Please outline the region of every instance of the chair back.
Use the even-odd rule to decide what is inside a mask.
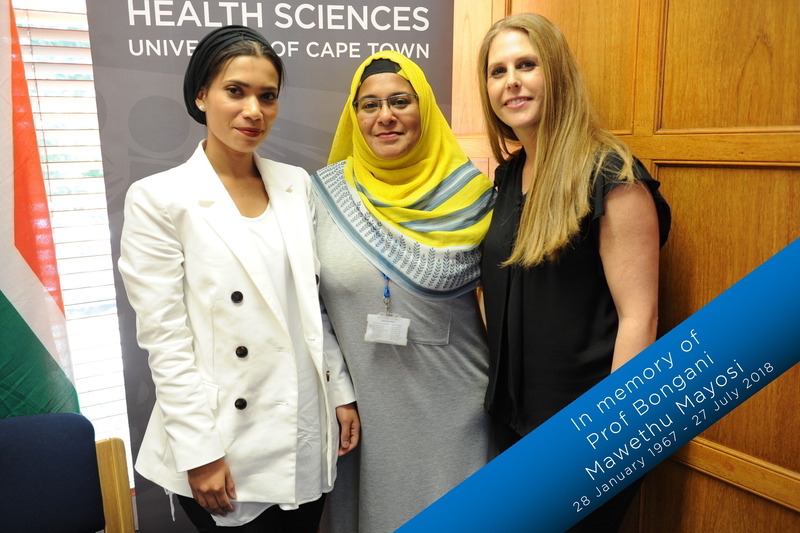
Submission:
[[[52,413],[0,419],[0,531],[4,533],[95,533],[104,529],[104,513],[93,426],[84,416],[73,413]]]

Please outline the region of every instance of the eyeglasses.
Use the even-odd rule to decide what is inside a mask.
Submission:
[[[382,108],[382,102],[386,101],[391,111],[396,112],[401,112],[413,106],[414,100],[418,100],[418,95],[414,94],[399,94],[384,98],[365,98],[354,101],[353,104],[359,114],[370,115],[377,114]]]

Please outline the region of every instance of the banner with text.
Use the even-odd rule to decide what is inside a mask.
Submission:
[[[438,531],[481,532],[492,531],[515,532],[562,533],[800,361],[800,329],[798,325],[800,290],[800,238],[678,326],[397,531],[404,533]]]
[[[301,166],[311,173],[324,166],[353,75],[358,65],[373,52],[391,49],[407,55],[424,69],[446,118],[450,116],[453,25],[453,1],[398,0],[394,2],[367,0],[352,2],[321,1],[310,3],[295,1],[282,2],[195,0],[87,0],[87,8],[114,265],[118,259],[124,197],[131,182],[178,165],[187,160],[205,134],[205,128],[191,120],[184,107],[182,92],[183,75],[191,53],[204,35],[222,25],[243,24],[263,33],[286,65],[286,85],[281,94],[281,112],[259,154],[275,160]],[[146,353],[139,349],[135,339],[135,317],[116,269],[115,276],[132,451],[136,456],[155,400]],[[177,523],[173,523],[164,491],[137,475],[135,479],[140,532],[192,531],[182,513],[176,513]]]

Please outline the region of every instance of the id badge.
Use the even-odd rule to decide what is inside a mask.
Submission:
[[[403,346],[407,346],[407,335],[410,324],[410,319],[401,317],[396,315],[382,314],[367,314],[367,326],[364,338],[365,342],[371,342]]]

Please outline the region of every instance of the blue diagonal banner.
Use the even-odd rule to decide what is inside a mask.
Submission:
[[[800,361],[800,238],[795,241],[678,326],[471,477],[399,529],[401,533],[455,531],[461,533],[498,531],[517,532],[562,533]]]

